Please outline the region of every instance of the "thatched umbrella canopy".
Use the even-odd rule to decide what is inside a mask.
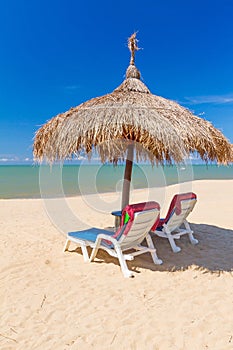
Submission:
[[[50,163],[72,157],[73,154],[79,154],[84,151],[90,155],[93,148],[97,150],[103,162],[111,162],[116,163],[120,160],[127,158],[125,176],[123,191],[122,206],[126,205],[129,200],[129,188],[131,177],[133,154],[133,148],[135,148],[138,159],[149,159],[153,163],[178,163],[185,159],[191,152],[198,152],[204,161],[216,161],[220,164],[225,164],[231,160],[232,156],[231,146],[228,141],[220,131],[213,127],[211,123],[199,117],[195,116],[188,110],[175,102],[153,94],[140,79],[140,73],[136,67],[134,61],[135,51],[138,50],[136,35],[135,33],[128,39],[128,44],[131,54],[130,64],[126,72],[126,80],[111,93],[101,97],[94,98],[64,113],[57,115],[49,121],[36,132],[34,143],[34,160],[39,161],[46,160]],[[137,147],[138,143],[143,147]],[[129,141],[124,144],[123,140]]]

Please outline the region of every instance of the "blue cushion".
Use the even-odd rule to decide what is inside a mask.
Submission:
[[[105,235],[113,236],[115,232],[113,232],[97,228],[93,228],[89,229],[80,231],[70,232],[68,234],[69,237],[71,237],[79,239],[88,241],[95,242],[98,235],[102,233],[107,234]]]

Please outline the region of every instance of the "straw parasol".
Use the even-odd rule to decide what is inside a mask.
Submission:
[[[175,102],[153,94],[140,79],[140,73],[135,64],[135,52],[139,49],[137,43],[136,32],[128,40],[128,46],[131,53],[130,63],[126,72],[126,79],[111,93],[101,97],[96,97],[52,118],[36,132],[33,146],[34,160],[41,162],[44,158],[47,162],[52,163],[57,160],[64,160],[84,152],[91,158],[91,152],[94,148],[100,156],[102,162],[112,162],[116,164],[119,160],[126,160],[122,198],[122,208],[129,203],[130,185],[134,151],[139,159],[149,160],[153,164],[174,163],[181,163],[190,153],[197,152],[204,161],[216,161],[220,164],[227,164],[232,158],[232,149],[230,144],[223,134],[209,122],[193,114],[187,109]]]

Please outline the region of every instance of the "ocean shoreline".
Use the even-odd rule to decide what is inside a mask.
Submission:
[[[84,196],[92,196],[97,194],[104,195],[111,195],[115,193],[120,193],[117,191],[109,191],[94,193],[80,193],[64,195],[60,196],[48,196],[42,197],[44,196],[28,197],[10,197],[8,198],[0,197],[0,200],[40,200],[59,199],[63,198],[67,199],[76,198],[80,198]],[[132,192],[130,193],[137,191],[135,192],[160,189],[161,190],[164,188],[168,188],[174,186],[185,185],[185,184],[198,182],[205,181],[212,182],[216,181],[218,182],[225,181],[229,182],[233,181],[233,179],[197,179],[195,180],[182,182],[177,184],[178,183],[174,183],[164,186],[153,187],[143,188],[134,188]]]
[[[120,191],[124,172],[124,166],[114,167],[111,165],[96,165],[95,164],[82,166],[78,165],[66,165],[63,167],[57,166],[50,169],[50,167],[31,167],[30,165],[16,166],[14,165],[0,166],[0,198],[6,199],[15,198],[41,198],[41,193],[47,197],[55,197],[68,196],[76,196],[82,193],[86,194],[101,193]],[[233,165],[227,167],[212,165],[208,167],[205,165],[189,165],[185,167],[152,167],[148,165],[136,165],[133,167],[132,185],[134,189],[143,189],[157,187],[161,187],[198,180],[215,180],[220,179],[229,180],[233,179]]]

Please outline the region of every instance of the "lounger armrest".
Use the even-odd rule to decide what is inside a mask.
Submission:
[[[95,243],[89,260],[90,261],[94,260],[96,256],[98,250],[101,246],[101,241],[103,240],[109,242],[114,246],[116,250],[118,250],[120,249],[118,243],[118,241],[114,238],[113,237],[103,233],[102,235],[101,233],[97,235]],[[109,254],[112,255],[110,252],[113,250],[109,249],[108,250]],[[115,254],[112,256],[116,256]]]
[[[118,244],[118,242],[115,238],[105,234],[99,234],[96,239],[96,243],[98,239],[99,240],[103,240],[101,239],[109,241],[113,244],[116,245],[114,244]]]

